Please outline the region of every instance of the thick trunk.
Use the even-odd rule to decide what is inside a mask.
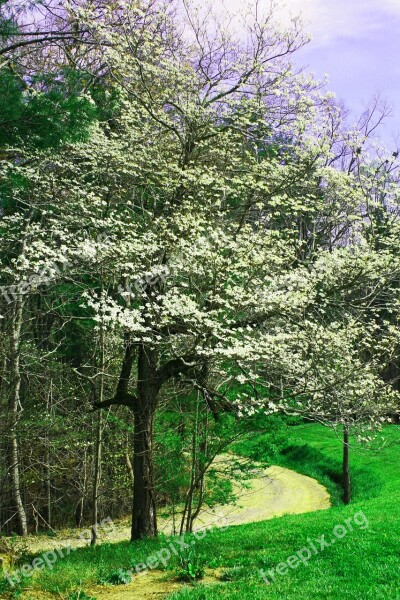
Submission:
[[[137,396],[134,407],[134,450],[133,469],[134,473],[133,496],[132,524],[131,541],[147,537],[155,537],[157,533],[157,526],[154,479],[153,450],[154,421],[159,385],[157,379],[157,356],[155,351],[142,346],[139,350],[138,363],[138,377]]]
[[[153,461],[152,450],[153,432],[154,414],[145,408],[142,410],[136,410],[134,417],[134,458],[133,463],[134,475],[133,498],[132,527],[132,534],[131,539],[136,540],[145,537],[155,537],[157,533],[156,508],[155,503]]]
[[[9,401],[9,407],[11,423],[10,424],[10,457],[11,463],[10,468],[12,493],[18,519],[19,533],[23,536],[27,536],[27,519],[21,492],[19,453],[19,442],[17,428],[19,420],[20,406],[21,373],[20,370],[20,341],[23,311],[23,303],[20,297],[16,303],[13,314],[12,323],[10,368],[11,372],[11,389]]]
[[[344,427],[344,435],[343,458],[343,477],[344,499],[344,504],[350,504],[351,500],[351,481],[350,476],[349,453],[349,430],[346,424]]]
[[[122,367],[115,397],[108,401],[96,404],[97,409],[115,404],[127,406],[134,412],[134,427],[133,492],[132,522],[131,539],[135,540],[147,537],[153,537],[157,535],[157,526],[154,475],[153,450],[154,422],[160,388],[168,380],[187,370],[189,357],[173,358],[158,368],[158,353],[157,349],[148,345],[140,345],[137,352],[137,395],[130,394],[128,389],[133,363],[136,356],[135,350],[128,337]]]

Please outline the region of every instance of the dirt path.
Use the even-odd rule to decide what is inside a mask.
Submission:
[[[219,523],[222,525],[221,516],[227,525],[243,524],[270,519],[287,514],[297,514],[330,508],[330,498],[326,488],[316,480],[283,467],[273,466],[267,469],[259,469],[254,472],[254,477],[246,482],[250,489],[237,486],[235,490],[239,499],[236,505],[220,506],[214,510],[206,509],[201,512],[196,522],[196,528]],[[76,530],[59,531],[57,537],[39,536],[29,536],[25,542],[31,552],[40,552],[56,548],[61,544],[69,544],[75,548],[88,544],[80,538],[82,531]],[[107,533],[107,542],[116,542],[129,539],[130,531],[129,521],[121,521],[114,524],[113,529]],[[172,524],[171,520],[160,519],[159,530],[168,535],[172,535]],[[229,460],[238,460],[237,458],[224,455],[218,459],[222,471],[226,467]]]
[[[297,514],[330,508],[330,497],[325,487],[315,480],[283,467],[274,466],[267,469],[258,469],[253,473],[255,477],[247,481],[248,489],[238,486],[236,490],[240,499],[236,505],[222,506],[214,510],[203,511],[196,522],[196,528],[217,523],[231,525],[242,524],[270,519],[287,514]],[[182,587],[180,583],[168,580],[164,572],[151,571],[147,575],[135,578],[130,584],[122,586],[96,586],[88,591],[95,597],[110,600],[137,600],[160,599]],[[75,529],[72,536],[70,532],[62,532],[55,538],[38,538],[33,536],[27,541],[31,551],[39,552],[56,547],[62,543],[68,543],[72,546],[84,545]],[[115,542],[129,539],[129,524],[120,522],[107,537],[107,542]],[[218,464],[224,469],[228,460],[238,460],[237,457],[223,456],[219,457]],[[160,529],[168,534],[172,532],[172,525],[170,521],[162,521]],[[205,581],[210,583],[216,579],[210,575]],[[33,597],[28,594],[21,596],[25,600],[29,600]],[[43,594],[40,598],[47,599],[53,596]],[[223,523],[220,515],[224,517]]]
[[[288,514],[299,514],[329,508],[331,504],[329,495],[325,487],[313,479],[282,467],[275,466],[260,471],[256,478],[249,481],[250,489],[242,491],[237,506],[220,507],[217,511],[200,513],[196,526],[206,525],[212,522],[216,514],[223,514],[229,525],[241,524],[265,520]]]
[[[330,498],[326,489],[315,480],[285,468],[274,466],[268,469],[262,470],[255,474],[255,478],[249,481],[250,489],[242,490],[239,503],[235,506],[222,507],[214,511],[203,511],[197,522],[197,527],[214,523],[222,513],[226,519],[226,523],[230,525],[241,524],[264,520],[288,514],[297,514],[330,508]],[[129,585],[116,588],[94,588],[89,591],[96,597],[107,600],[140,600],[161,599],[178,589],[182,588],[182,584],[166,579],[165,574],[156,571],[149,573],[145,576],[137,578]],[[203,583],[217,583],[216,579],[210,573]]]

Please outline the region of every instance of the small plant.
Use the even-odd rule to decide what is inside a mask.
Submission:
[[[0,597],[4,596],[2,595],[9,591],[10,587],[9,582],[4,578],[0,578]]]
[[[24,581],[21,577],[21,581],[16,581],[12,587],[7,578],[3,578],[2,579],[0,575],[0,598],[8,598],[12,599],[19,598],[22,594],[24,590]]]
[[[74,592],[70,594],[69,594],[66,600],[95,600],[97,599],[87,594],[82,590],[78,590]]]
[[[120,585],[125,585],[130,583],[132,579],[130,573],[126,570],[120,568],[101,579],[99,583],[105,584]]]
[[[0,535],[0,570],[5,568],[9,569],[19,562],[28,562],[24,559],[31,556],[29,552],[27,544],[23,544],[16,537],[10,538],[6,538]]]
[[[274,563],[270,556],[264,555],[260,557],[259,558],[259,562],[261,567],[264,568],[272,568],[274,565]]]
[[[232,568],[221,573],[219,579],[226,582],[231,581],[236,581],[245,578],[248,574],[248,567],[241,566],[237,566]]]
[[[193,583],[198,580],[200,580],[204,577],[205,569],[203,558],[199,555],[196,552],[192,547],[184,553],[180,558],[180,567],[177,574],[178,578],[182,581],[187,581]]]

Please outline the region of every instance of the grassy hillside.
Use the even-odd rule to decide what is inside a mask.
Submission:
[[[332,432],[317,425],[300,425],[288,428],[289,434],[287,445],[276,455],[276,462],[323,481],[333,494],[335,504],[331,509],[302,515],[287,516],[255,524],[243,525],[209,533],[201,540],[187,539],[193,542],[190,558],[195,568],[204,568],[209,576],[205,583],[185,587],[169,596],[170,600],[196,600],[289,599],[298,600],[323,599],[380,600],[387,599],[400,600],[400,520],[399,516],[400,482],[399,468],[400,462],[399,428],[394,426],[386,430],[386,448],[379,452],[355,449],[352,453],[354,503],[347,507],[341,505],[339,488],[341,445]],[[40,590],[45,590],[60,598],[80,598],[73,591],[84,589],[92,596],[103,597],[96,594],[95,584],[114,577],[118,581],[125,571],[167,546],[167,540],[162,539],[135,543],[104,544],[96,548],[79,549],[62,560],[58,560],[52,569],[42,570],[29,581],[32,598],[40,598]],[[173,555],[167,562],[165,576],[167,580],[174,578],[182,567],[179,556]],[[262,448],[262,436],[235,447],[236,452],[253,453],[255,444]],[[126,586],[111,586],[116,597]],[[264,583],[261,570],[271,584]],[[141,598],[140,594],[125,597]]]
[[[218,536],[218,540],[209,540],[209,545],[205,550],[207,554],[218,553],[215,564],[224,568],[228,582],[208,588],[200,586],[193,590],[185,590],[171,597],[175,600],[215,600],[226,597],[231,600],[248,599],[336,599],[343,598],[356,600],[389,598],[400,600],[400,520],[399,516],[400,484],[399,466],[400,462],[399,428],[393,427],[386,431],[387,448],[379,452],[355,449],[352,454],[354,490],[354,503],[349,506],[338,505],[340,493],[337,484],[340,474],[341,445],[332,432],[316,425],[303,425],[293,428],[288,446],[280,456],[280,462],[305,474],[317,477],[325,482],[336,498],[336,505],[332,509],[299,516],[289,516],[262,523],[231,528]],[[261,580],[260,569],[268,576],[268,571],[284,561],[322,535],[329,541],[334,540],[334,544],[319,551],[317,555],[311,550],[312,558],[293,569],[289,567],[284,575],[275,574],[275,581],[268,586]],[[342,539],[334,538],[333,529],[338,525],[345,524],[347,519],[351,519],[353,531],[348,530]],[[354,515],[362,511],[368,521],[368,527],[362,529],[354,524]],[[360,514],[357,522],[365,524]]]

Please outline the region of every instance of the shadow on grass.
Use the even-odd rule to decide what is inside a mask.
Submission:
[[[275,456],[280,466],[285,466],[305,475],[316,479],[327,488],[330,494],[333,506],[343,504],[342,474],[342,466],[340,460],[335,460],[327,456],[317,449],[307,444],[301,445],[291,445],[283,449]],[[377,479],[376,474],[372,474],[371,470],[360,466],[356,464],[351,467],[351,473],[353,496],[354,501],[369,499],[379,496],[384,483],[382,479]]]

